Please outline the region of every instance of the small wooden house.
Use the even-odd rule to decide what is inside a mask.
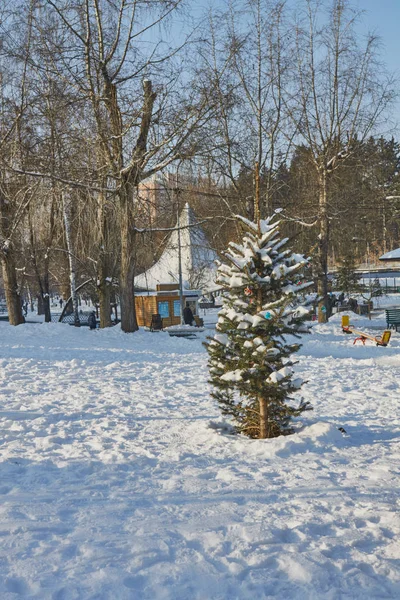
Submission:
[[[181,308],[179,292],[176,283],[172,284],[157,284],[156,291],[139,291],[135,292],[135,304],[137,321],[139,326],[150,326],[153,314],[160,314],[163,321],[163,327],[167,327],[180,324],[180,320]],[[187,301],[194,315],[198,315],[198,300],[201,295],[199,291],[193,290],[183,290],[184,305]]]

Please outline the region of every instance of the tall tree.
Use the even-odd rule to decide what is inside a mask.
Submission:
[[[288,85],[289,59],[288,34],[285,21],[285,3],[278,0],[245,0],[239,4],[230,2],[227,11],[210,15],[209,24],[210,30],[209,41],[203,52],[202,76],[206,84],[213,87],[218,108],[209,136],[218,139],[213,155],[215,171],[221,175],[238,197],[239,210],[254,219],[252,199],[256,185],[260,185],[263,214],[272,214],[272,201],[275,182],[274,173],[284,161],[290,147],[289,121],[285,117],[283,96]],[[251,185],[242,185],[247,179]]]
[[[147,2],[119,0],[113,4],[102,0],[80,0],[73,5],[68,1],[46,0],[46,5],[56,16],[66,41],[63,47],[53,48],[59,58],[58,67],[62,76],[66,77],[88,103],[96,130],[98,149],[98,170],[106,176],[118,204],[120,236],[120,264],[119,281],[121,308],[121,327],[126,333],[137,330],[134,300],[135,249],[136,243],[136,218],[140,200],[138,189],[140,182],[171,164],[175,160],[194,153],[189,140],[206,118],[210,108],[204,98],[198,95],[197,90],[185,93],[189,88],[186,75],[186,87],[180,76],[182,69],[177,63],[171,70],[171,61],[177,50],[164,43],[154,44],[145,40],[154,28],[161,27],[182,4],[183,0],[170,1],[152,0]],[[153,83],[154,78],[159,82],[156,89]]]
[[[17,325],[24,322],[21,304],[21,291],[16,271],[18,250],[16,244],[16,236],[25,213],[32,197],[32,188],[26,178],[21,179],[10,173],[5,167],[5,162],[20,167],[26,163],[26,154],[24,144],[24,133],[27,122],[23,120],[29,101],[29,92],[27,88],[27,71],[31,46],[31,7],[24,4],[20,8],[22,13],[26,8],[27,17],[24,22],[19,22],[19,15],[14,7],[2,6],[0,18],[2,24],[0,42],[0,158],[1,162],[0,181],[0,258],[10,325]],[[12,33],[17,22],[20,27],[21,39],[15,40]]]
[[[330,222],[329,198],[332,175],[341,163],[350,156],[355,140],[365,140],[371,133],[393,97],[392,82],[378,63],[377,55],[378,43],[376,36],[369,35],[364,45],[357,31],[358,13],[352,10],[347,0],[332,0],[328,18],[322,11],[322,4],[317,0],[303,0],[296,24],[296,52],[293,62],[293,96],[288,105],[289,113],[297,126],[298,134],[309,148],[318,179],[318,262],[317,266],[318,292],[321,298],[319,306],[319,321],[326,320],[328,282],[328,259],[330,244]]]

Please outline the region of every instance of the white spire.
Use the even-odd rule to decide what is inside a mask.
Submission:
[[[186,289],[201,289],[206,292],[208,288],[214,287],[216,268],[214,261],[218,258],[210,246],[204,232],[197,222],[195,214],[187,202],[180,215],[182,268],[183,284]],[[159,260],[148,270],[135,278],[135,287],[154,290],[157,284],[164,283],[178,283],[179,264],[178,257],[178,231],[174,230],[171,234],[166,247]]]

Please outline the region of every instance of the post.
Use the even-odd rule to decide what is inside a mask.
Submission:
[[[175,190],[177,203],[177,226],[178,248],[178,272],[179,288],[180,310],[180,324],[183,325],[184,323],[184,317],[183,319],[184,309],[183,283],[182,268],[182,261],[181,240],[180,217],[180,208],[179,197],[180,191],[178,187],[178,172],[176,175],[176,186]]]
[[[384,201],[383,208],[383,253],[385,254],[387,251],[387,233],[386,214],[386,206]]]

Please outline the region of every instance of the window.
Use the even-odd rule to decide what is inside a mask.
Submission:
[[[158,302],[158,312],[161,316],[163,318],[168,318],[169,316],[169,305],[168,301],[160,301],[162,302]]]
[[[180,300],[174,300],[173,305],[173,311],[174,317],[180,317],[181,311],[181,307]]]

